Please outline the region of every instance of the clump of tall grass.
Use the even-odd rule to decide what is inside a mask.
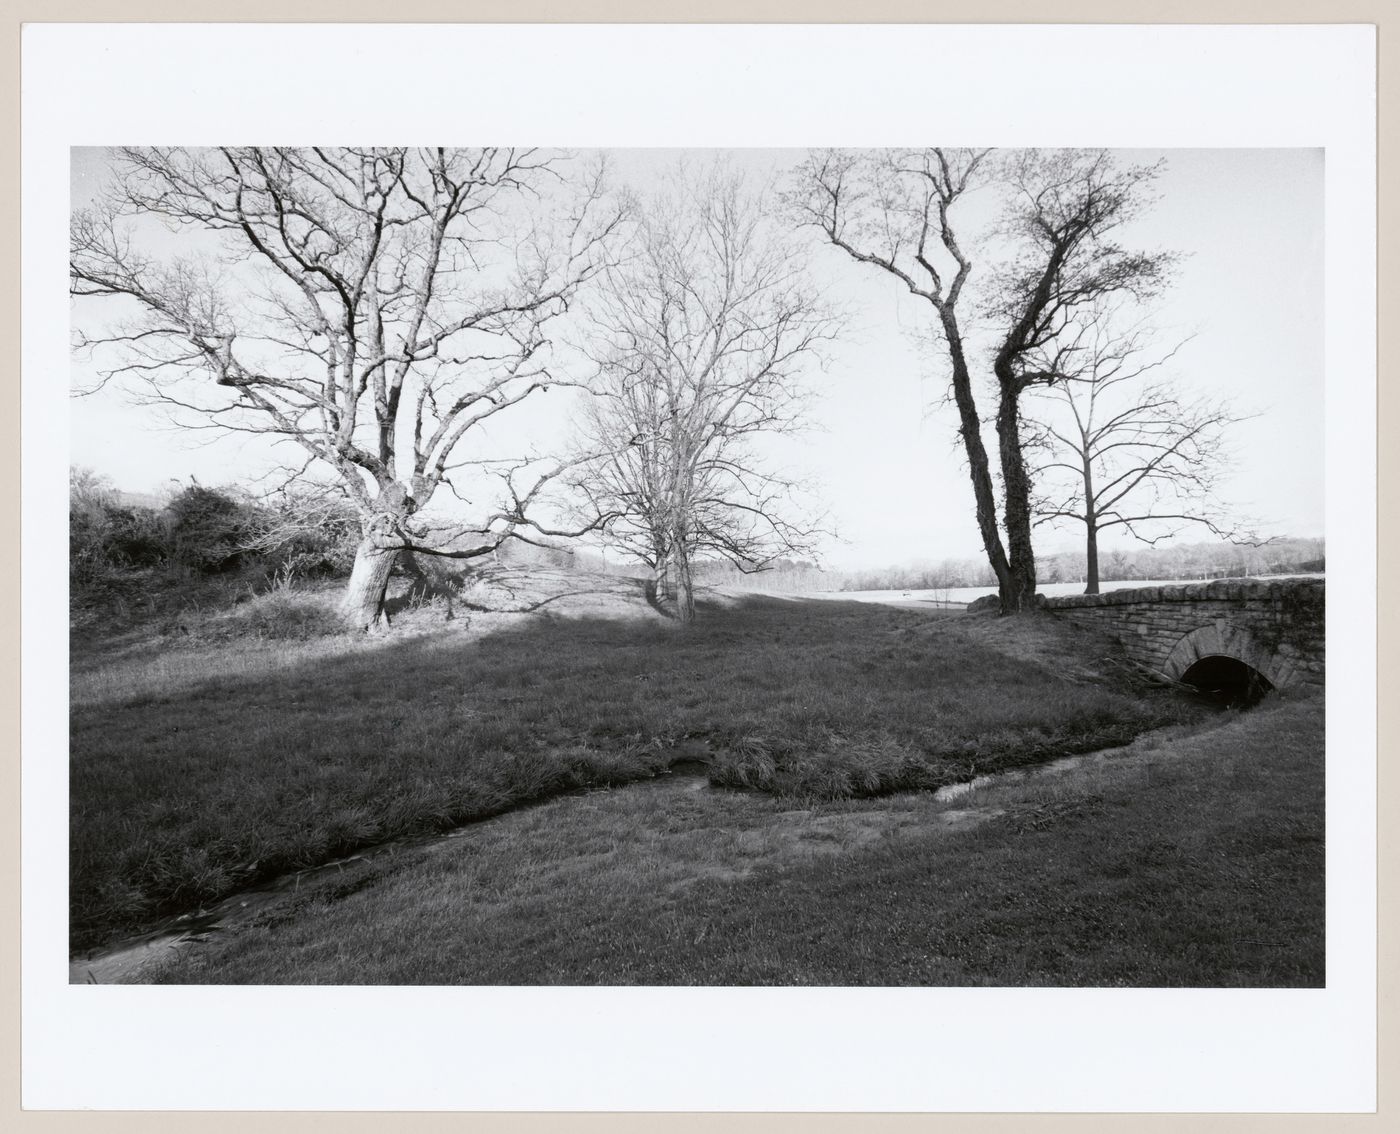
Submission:
[[[226,622],[244,635],[273,640],[303,640],[343,632],[346,626],[329,595],[301,593],[287,586],[254,597],[226,616]]]
[[[900,791],[932,790],[992,773],[1127,743],[1146,728],[1175,722],[1181,715],[1164,704],[1160,713],[1129,720],[1111,719],[1099,711],[1051,724],[1026,727],[992,728],[977,736],[919,743],[882,735],[844,736],[830,732],[808,744],[774,744],[757,737],[744,737],[718,755],[710,771],[711,784],[741,790],[755,790],[810,802],[825,802],[873,797]]]
[[[164,628],[166,636],[202,642],[233,642],[241,640],[303,641],[344,633],[346,626],[335,605],[334,596],[323,591],[304,590],[286,581],[263,593],[244,594],[232,609],[206,608],[194,603],[168,620]]]
[[[894,791],[932,788],[963,779],[967,765],[929,759],[925,754],[890,737],[844,737],[832,735],[815,746],[773,746],[757,738],[745,738],[731,750],[721,753],[711,769],[710,780],[716,786],[760,791],[810,802],[872,797]]]

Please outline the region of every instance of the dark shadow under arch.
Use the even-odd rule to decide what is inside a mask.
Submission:
[[[1210,655],[1201,658],[1189,666],[1179,680],[1193,686],[1204,696],[1228,708],[1249,708],[1259,701],[1275,687],[1262,673],[1244,661],[1227,655]]]

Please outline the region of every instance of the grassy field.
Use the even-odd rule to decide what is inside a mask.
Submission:
[[[696,778],[597,792],[505,815],[429,850],[362,864],[220,940],[178,950],[155,979],[168,983],[423,984],[767,984],[1321,987],[1325,982],[1322,700],[1270,704],[1218,727],[1168,730],[1064,772],[993,784],[945,802],[926,792],[802,807],[764,794],[715,791]]]
[[[403,612],[389,635],[355,639],[316,633],[318,594],[276,598],[294,611],[278,620],[261,607],[193,613],[111,639],[74,638],[71,722],[71,938],[75,949],[91,947],[266,878],[397,836],[440,830],[566,791],[653,777],[681,756],[703,756],[716,782],[765,791],[804,804],[949,783],[976,774],[1125,741],[1143,730],[1200,712],[1172,695],[1135,692],[1120,682],[1106,643],[1040,618],[1009,629],[1010,622],[836,603],[711,596],[692,629],[680,630],[648,608],[633,580],[503,572],[465,596],[495,612],[435,606]]]

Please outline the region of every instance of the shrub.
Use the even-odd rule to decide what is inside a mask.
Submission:
[[[246,554],[259,526],[258,507],[250,501],[237,499],[227,492],[203,487],[196,484],[184,489],[172,499],[166,509],[171,527],[173,559],[199,573],[217,573],[237,566]]]
[[[265,561],[271,571],[285,580],[347,575],[350,571],[361,536],[359,516],[343,496],[313,489],[285,490],[262,510],[257,531],[248,542],[248,547]]]
[[[107,479],[83,468],[70,469],[70,577],[75,585],[87,587],[109,580],[114,571],[125,568],[157,566],[169,557],[171,545],[170,527],[165,517],[153,508],[121,506],[118,495]]]
[[[75,583],[89,583],[101,577],[109,566],[107,547],[110,530],[109,509],[115,497],[108,483],[87,469],[70,469],[70,574]]]
[[[122,567],[152,567],[167,561],[171,551],[171,533],[169,521],[157,510],[141,507],[117,507],[108,512],[111,526],[108,547],[108,558],[114,565]]]

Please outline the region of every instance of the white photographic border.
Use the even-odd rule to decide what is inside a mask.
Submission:
[[[1375,32],[1368,25],[1234,26],[32,24],[23,33],[23,1103],[27,1108],[416,1110],[1361,1111],[1375,1109]],[[1324,990],[283,988],[91,987],[67,983],[67,590],[52,551],[66,542],[67,414],[69,318],[64,251],[70,146],[118,144],[303,143],[505,143],[578,146],[875,146],[931,143],[1143,147],[1322,146],[1325,150],[1326,502],[1329,559],[1327,741],[1327,986]]]

